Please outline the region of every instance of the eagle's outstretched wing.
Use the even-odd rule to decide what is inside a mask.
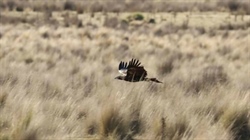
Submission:
[[[126,62],[123,62],[121,61],[118,68],[119,72],[120,73],[124,76],[128,75],[127,74],[127,68],[128,66]]]
[[[133,59],[128,63],[124,62],[120,62],[119,67],[119,72],[123,74],[125,77],[126,75],[125,80],[128,81],[140,81],[144,80],[144,79],[147,75],[147,71],[145,70],[143,66],[140,66],[141,62],[140,64],[139,60]]]

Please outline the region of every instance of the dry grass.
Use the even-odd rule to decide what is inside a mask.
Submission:
[[[61,11],[37,12],[26,10],[22,12],[10,11],[1,11],[0,32],[0,139],[22,139],[26,140],[43,139],[155,139],[161,140],[166,139],[203,139],[248,140],[250,132],[250,80],[250,50],[249,45],[250,17],[244,14],[243,19],[227,12],[211,12],[141,13],[110,13],[104,12],[92,13]],[[127,61],[132,58],[138,58],[147,69],[149,77],[156,77],[164,83],[158,84],[144,82],[132,83],[114,80],[118,73],[117,68],[120,61]],[[63,8],[68,10],[78,8],[69,1]],[[9,7],[15,8],[15,4],[8,3]],[[98,4],[95,11],[99,11]],[[4,4],[8,1],[0,1]]]
[[[101,0],[85,1],[65,0],[51,1],[47,0],[41,1],[33,1],[25,0],[21,1],[15,0],[2,0],[0,3],[1,10],[17,11],[22,12],[27,9],[35,11],[61,11],[66,10],[79,12],[77,13],[81,14],[87,12],[113,12],[117,13],[124,12],[135,12],[139,11],[146,12],[178,12],[197,11],[206,12],[211,11],[215,11],[219,12],[228,11],[238,15],[246,14],[250,14],[249,1],[245,0],[211,0],[213,1],[205,0],[191,0],[184,2],[185,1],[162,0],[155,0],[151,1],[147,0],[138,0],[134,1],[130,0],[122,0],[118,1],[112,0],[105,0],[99,1]]]

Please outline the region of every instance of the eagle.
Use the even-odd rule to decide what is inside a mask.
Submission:
[[[150,81],[158,83],[163,83],[155,78],[147,78],[147,72],[144,68],[144,67],[139,65],[142,64],[136,59],[132,59],[129,63],[121,61],[118,68],[119,71],[122,75],[116,77],[115,79],[128,81],[129,82],[133,82],[146,81]]]

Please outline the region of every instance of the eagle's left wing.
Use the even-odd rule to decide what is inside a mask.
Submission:
[[[126,62],[123,62],[121,61],[118,68],[119,72],[120,73],[124,76],[128,75],[127,74],[127,66],[128,66]]]

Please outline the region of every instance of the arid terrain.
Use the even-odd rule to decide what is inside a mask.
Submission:
[[[250,140],[250,15],[250,9],[247,5],[247,0],[242,2],[225,0],[209,2],[209,1],[166,3],[139,0],[135,2],[131,1],[99,1],[95,3],[86,1],[81,2],[73,1],[34,1],[2,0],[0,6],[0,140],[43,140],[52,139],[78,140],[82,139],[121,140],[241,140]],[[119,75],[118,66],[121,61],[128,61],[133,58],[139,59],[148,73],[148,77],[155,77],[164,83],[162,84],[146,82],[132,83],[113,79]],[[146,2],[140,6],[140,2]]]

